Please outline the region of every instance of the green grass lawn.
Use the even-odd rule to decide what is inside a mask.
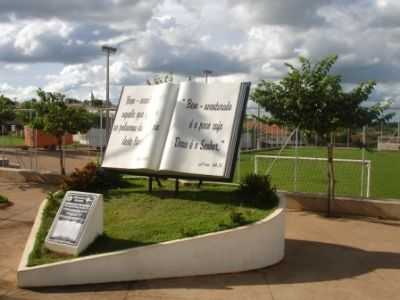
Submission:
[[[7,135],[5,136],[0,136],[0,147],[12,147],[24,145],[24,138],[11,135]]]
[[[400,189],[399,185],[400,175],[400,152],[386,151],[366,151],[366,160],[371,160],[371,179],[370,198],[395,198],[400,199]],[[317,192],[322,193],[326,192],[327,184],[326,173],[327,175],[326,162],[318,162],[314,161],[310,162],[299,161],[297,177],[298,181],[297,187],[297,191],[306,192]],[[360,196],[361,186],[361,165],[336,163],[335,169],[337,178],[337,194],[345,196]],[[272,184],[276,184],[277,188],[288,191],[294,191],[293,179],[294,175],[295,161],[279,160],[274,165],[271,172]],[[240,172],[241,176],[254,171],[254,157],[255,153],[242,153],[241,157]],[[358,159],[362,159],[362,153],[360,149],[353,149],[337,148],[335,151],[335,158]],[[308,157],[326,157],[326,148],[322,147],[305,147],[298,150],[299,156]],[[260,174],[264,174],[272,160],[260,160]],[[283,151],[281,155],[290,156],[295,156],[295,150],[291,148]],[[274,155],[279,152],[275,150],[271,151],[257,152],[256,154]],[[236,182],[239,177],[237,172],[235,178]]]
[[[173,182],[165,181],[163,189],[155,188],[152,194],[147,192],[147,180],[130,178],[126,187],[110,190],[104,196],[104,235],[98,238],[94,243],[83,255],[113,251],[187,237],[218,231],[257,221],[266,216],[274,209],[270,203],[254,203],[244,202],[243,196],[237,193],[237,187],[230,185],[204,184],[201,188],[181,186],[179,193],[176,197],[173,190]],[[58,208],[58,202],[49,200],[34,247],[29,259],[30,266],[67,259],[72,257],[58,255],[47,250],[43,247],[44,241]],[[241,213],[243,218],[240,225],[232,219],[232,212]]]

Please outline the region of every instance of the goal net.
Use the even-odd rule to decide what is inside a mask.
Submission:
[[[272,155],[255,155],[254,162],[254,173],[262,175],[270,175],[272,183],[280,190],[295,192],[326,193],[327,189],[327,158],[303,157]],[[339,159],[334,159],[334,163],[336,182],[336,195],[341,196],[354,196],[369,197],[370,193],[370,184],[371,164],[371,160]]]

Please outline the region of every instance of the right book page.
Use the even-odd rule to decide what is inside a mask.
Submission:
[[[230,178],[233,172],[233,163],[238,143],[240,126],[248,95],[250,83],[220,83],[204,84],[191,81],[180,84],[180,86],[174,113],[165,145],[160,166],[160,171],[171,172],[184,175],[204,177],[204,176]]]

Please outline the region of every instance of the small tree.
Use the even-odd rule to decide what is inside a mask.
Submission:
[[[369,97],[375,86],[375,81],[362,82],[349,92],[344,91],[341,84],[341,77],[330,73],[332,67],[337,60],[337,55],[329,56],[317,63],[313,64],[307,59],[303,57],[299,58],[301,65],[299,69],[288,63],[289,73],[278,83],[264,81],[260,83],[252,94],[252,99],[271,113],[273,119],[292,127],[314,132],[327,143],[328,171],[328,215],[331,215],[332,202],[335,196],[335,174],[334,170],[332,134],[337,130],[343,128],[359,128],[372,123],[382,117],[385,107],[379,104],[371,107],[361,106]]]
[[[15,104],[13,101],[6,97],[2,95],[0,95],[0,128],[2,129],[4,125],[8,122],[14,120],[16,116],[15,113]]]
[[[88,131],[94,124],[94,115],[81,107],[68,106],[65,101],[65,94],[46,92],[40,89],[36,92],[40,99],[35,103],[36,116],[32,124],[33,128],[40,129],[49,134],[55,136],[58,145],[60,162],[60,170],[62,175],[65,175],[64,157],[62,149],[63,141],[63,136],[68,133],[75,134],[79,132],[84,133]]]

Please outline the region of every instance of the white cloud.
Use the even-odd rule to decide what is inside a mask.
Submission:
[[[36,91],[38,87],[29,85],[30,86],[13,86],[9,84],[5,83],[1,83],[3,84],[0,84],[0,95],[5,95],[10,98],[12,99],[21,100],[26,100],[31,99],[31,98],[36,96]]]
[[[87,32],[88,28],[57,19],[43,20],[38,19],[29,21],[18,21],[11,24],[0,23],[0,30],[3,34],[0,38],[0,61],[11,63],[32,62],[54,62],[73,63],[83,61],[88,61],[101,54],[99,47],[95,43],[97,38],[101,38],[103,36],[95,35],[90,36]],[[109,29],[97,25],[98,30],[104,30],[107,37],[111,34]]]
[[[0,61],[4,62],[1,75],[10,72],[13,76],[1,78],[0,84],[6,83],[12,86],[34,85],[38,82],[50,89],[63,91],[68,94],[86,97],[93,88],[99,95],[104,95],[104,57],[99,48],[103,44],[118,45],[118,53],[111,58],[111,78],[116,97],[121,85],[142,83],[154,74],[173,72],[177,78],[196,77],[206,68],[214,71],[212,80],[251,80],[256,82],[260,79],[277,80],[287,72],[284,62],[296,63],[298,55],[304,55],[316,60],[333,53],[340,54],[335,71],[341,73],[346,83],[352,83],[368,79],[378,80],[376,97],[399,97],[400,67],[400,5],[398,0],[356,0],[352,1],[332,0],[240,0],[203,1],[157,0],[99,0],[53,2],[49,0],[25,1],[4,0],[0,2],[0,15],[4,17],[0,25]],[[42,61],[58,65],[49,72],[46,66],[38,74],[43,80],[32,80],[23,76],[26,66],[41,65]]]
[[[15,20],[16,19],[27,19],[38,18],[46,20],[56,18],[74,22],[99,23],[111,23],[116,26],[126,26],[138,28],[142,27],[152,15],[152,11],[159,1],[157,0],[122,0],[118,1],[112,0],[74,0],[64,1],[42,0],[29,1],[3,0],[0,3],[0,16]]]
[[[105,92],[105,77],[106,71],[104,65],[96,64],[77,64],[65,66],[59,73],[46,76],[46,83],[43,88],[48,91],[61,92],[71,97],[75,97],[79,99],[86,99],[92,90],[98,98],[104,98]],[[110,76],[111,98],[115,101],[118,97],[122,86],[132,84],[145,84],[146,78],[149,78],[149,74],[145,73],[137,72],[130,68],[127,62],[120,60],[110,63]]]
[[[29,65],[27,64],[5,64],[4,67],[4,69],[13,71],[18,72],[27,70],[29,67]]]

